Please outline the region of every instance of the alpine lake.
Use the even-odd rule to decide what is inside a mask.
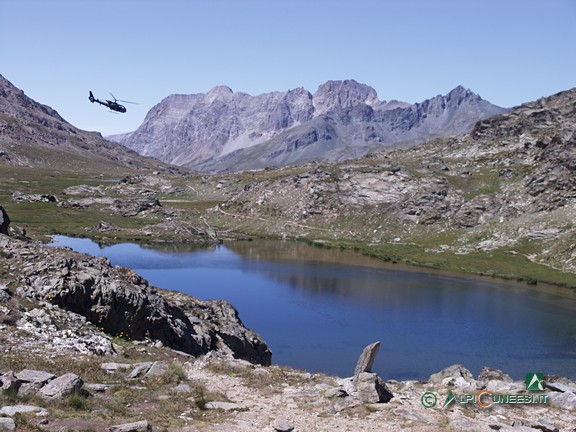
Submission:
[[[366,345],[379,340],[382,344],[372,370],[385,379],[427,379],[429,375],[456,363],[462,364],[476,375],[485,366],[501,369],[516,379],[523,379],[528,371],[576,378],[576,291],[564,288],[423,270],[385,263],[353,252],[314,247],[298,242],[265,240],[234,242],[207,248],[154,249],[128,243],[102,247],[88,239],[54,236],[52,244],[96,256],[106,256],[113,264],[131,268],[159,288],[179,291],[204,300],[223,299],[232,302],[246,326],[263,336],[273,353],[272,363],[344,377],[353,375],[357,358]]]

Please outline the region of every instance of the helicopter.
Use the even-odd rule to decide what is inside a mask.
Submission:
[[[117,102],[136,104],[136,102],[132,102],[120,100],[116,99],[114,95],[111,92],[110,94],[114,100],[109,100],[101,101],[93,96],[92,91],[89,91],[89,98],[90,102],[94,103],[95,102],[99,104],[103,105],[116,112],[124,113],[128,110],[124,106]]]

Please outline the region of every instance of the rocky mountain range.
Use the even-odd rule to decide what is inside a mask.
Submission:
[[[449,252],[460,255],[499,251],[503,253],[503,263],[512,261],[514,256],[524,255],[531,261],[568,272],[576,271],[574,215],[575,192],[576,146],[576,88],[516,107],[505,113],[477,122],[471,132],[454,137],[440,139],[406,149],[393,149],[361,159],[330,165],[308,165],[299,171],[279,170],[265,181],[252,182],[217,209],[232,216],[267,222],[271,230],[294,236],[317,236],[332,240],[355,239],[398,249],[415,244],[428,245],[426,250],[439,253],[425,258],[432,261]]]
[[[113,171],[119,168],[134,170],[142,170],[175,171],[173,167],[148,157],[143,157],[134,151],[103,138],[99,133],[80,130],[67,122],[52,108],[37,102],[30,98],[0,74],[0,162],[18,166],[60,169],[80,172],[89,170],[96,164],[103,171]]]
[[[352,80],[326,82],[313,94],[302,88],[253,96],[222,86],[215,87],[206,94],[170,95],[151,109],[140,127],[132,133],[108,137],[144,155],[155,157],[163,161],[205,172],[234,171],[304,163],[314,160],[333,162],[357,158],[386,147],[419,143],[438,137],[452,136],[469,131],[477,121],[506,111],[486,101],[471,91],[459,86],[444,96],[439,95],[419,103],[412,104],[396,101],[380,101],[374,88]]]

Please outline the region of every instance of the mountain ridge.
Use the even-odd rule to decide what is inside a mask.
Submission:
[[[253,96],[222,86],[215,87],[205,94],[169,95],[150,110],[141,126],[132,133],[109,137],[143,154],[156,157],[163,161],[202,171],[231,171],[302,163],[314,160],[337,162],[351,156],[358,157],[383,147],[408,142],[416,144],[434,138],[468,132],[478,120],[506,111],[490,103],[460,85],[444,96],[440,95],[415,104],[398,101],[379,100],[376,91],[370,86],[351,80],[325,82],[313,94],[301,87],[285,92],[272,92]]]

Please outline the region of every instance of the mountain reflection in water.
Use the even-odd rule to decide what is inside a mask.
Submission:
[[[76,250],[98,256],[105,255],[116,265],[131,267],[158,287],[177,290],[202,299],[227,299],[238,309],[241,318],[246,325],[263,336],[273,351],[273,362],[311,371],[319,371],[342,376],[352,375],[358,355],[367,344],[379,340],[382,344],[373,369],[386,379],[421,379],[451,364],[460,363],[476,374],[485,366],[498,368],[520,380],[530,370],[576,378],[576,292],[562,288],[537,286],[486,278],[468,277],[438,272],[425,272],[385,263],[351,252],[318,248],[295,242],[269,241],[239,242],[211,248],[173,251],[145,248],[132,244],[120,244],[101,248],[89,240],[55,236],[55,245],[69,246]]]

